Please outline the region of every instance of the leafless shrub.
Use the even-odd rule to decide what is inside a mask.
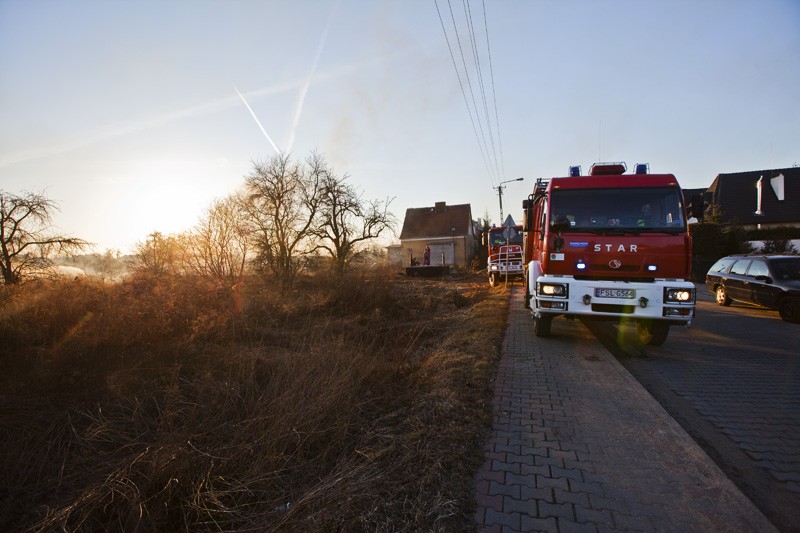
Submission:
[[[776,238],[764,241],[762,248],[758,252],[762,254],[771,254],[775,255],[780,254],[797,254],[798,252],[791,240],[786,238]]]
[[[179,274],[180,268],[181,245],[176,236],[164,235],[160,232],[154,231],[142,242],[136,243],[131,268],[137,272],[153,275]]]
[[[222,200],[215,201],[205,211],[201,219],[196,226],[185,238],[185,263],[188,270],[196,275],[205,275],[227,280],[238,280],[243,276],[250,247],[244,212],[240,207],[242,200],[235,195]]]

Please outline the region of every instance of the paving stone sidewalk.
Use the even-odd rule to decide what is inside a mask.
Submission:
[[[486,461],[476,476],[475,485],[478,508],[475,518],[479,531],[678,531],[682,532],[735,531],[775,531],[772,525],[668,414],[656,402],[578,321],[554,320],[552,338],[538,339],[533,335],[530,314],[523,307],[523,288],[512,287],[511,311],[495,386],[493,435],[486,445]]]

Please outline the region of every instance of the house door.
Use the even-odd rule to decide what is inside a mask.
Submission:
[[[430,260],[431,265],[454,265],[454,243],[450,243],[438,244],[430,244],[431,253]]]

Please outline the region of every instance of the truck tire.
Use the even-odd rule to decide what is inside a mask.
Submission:
[[[535,336],[542,338],[551,337],[551,331],[552,321],[553,317],[549,316],[542,316],[540,317],[534,317],[534,324],[533,324]]]
[[[637,322],[637,330],[640,340],[644,344],[654,346],[661,346],[665,341],[669,332],[669,324],[660,320],[642,320]]]
[[[497,276],[495,273],[491,273],[490,275],[489,273],[489,283],[492,288],[496,287],[497,285]]]

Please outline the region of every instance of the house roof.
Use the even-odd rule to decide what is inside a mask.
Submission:
[[[708,189],[712,196],[711,201],[720,207],[722,221],[734,221],[739,224],[794,223],[800,222],[800,167],[774,169],[725,174],[719,174]],[[755,214],[758,207],[758,196],[757,183],[761,178],[761,215]],[[777,196],[782,193],[783,201]]]
[[[446,202],[437,202],[433,207],[413,208],[407,209],[400,237],[401,240],[427,238],[461,236],[471,234],[472,220],[470,204],[446,205]]]

